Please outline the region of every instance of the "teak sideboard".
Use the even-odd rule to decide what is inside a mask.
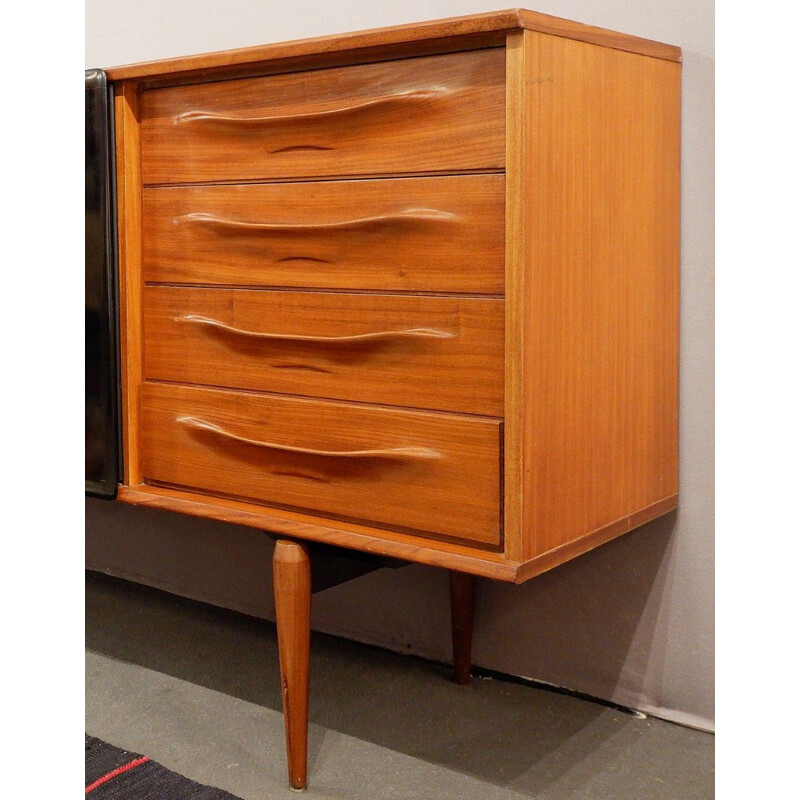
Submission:
[[[677,507],[680,49],[520,9],[107,69],[114,93],[118,225],[123,474],[118,500],[261,528],[275,535],[275,592],[291,786],[305,786],[311,574],[309,550],[324,545],[450,569],[456,679],[468,681],[474,575],[520,583]]]

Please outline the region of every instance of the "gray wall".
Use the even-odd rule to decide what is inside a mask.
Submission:
[[[674,44],[683,47],[683,190],[680,510],[518,588],[483,580],[479,585],[474,660],[479,665],[572,688],[700,728],[713,728],[713,149],[713,3],[652,0],[554,0],[536,3],[535,10]],[[406,0],[402,3],[235,0],[87,0],[86,67],[98,67],[505,8],[509,3],[483,0]],[[257,531],[98,501],[87,501],[87,566],[253,614],[271,617],[270,542]],[[315,597],[314,628],[441,660],[449,659],[447,584],[444,572],[414,565],[394,571],[383,570]]]

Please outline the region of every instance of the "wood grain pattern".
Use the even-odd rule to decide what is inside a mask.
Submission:
[[[504,277],[504,178],[501,174],[377,180],[156,188],[144,189],[144,279],[149,282],[407,291],[441,291],[502,294]],[[236,224],[215,224],[214,219]]]
[[[320,51],[306,55],[285,57],[264,62],[247,62],[232,65],[219,71],[202,69],[155,75],[143,78],[140,84],[144,89],[151,89],[228,80],[301,72],[339,67],[378,63],[403,59],[493,48],[503,46],[505,35],[502,31],[471,34],[467,37],[447,37],[398,43],[391,45],[360,48],[354,51]]]
[[[138,388],[141,381],[142,367],[142,320],[141,301],[142,279],[141,250],[141,188],[138,96],[136,84],[124,83],[115,87],[114,107],[115,111],[116,181],[118,224],[120,342],[122,447],[123,453],[123,481],[134,485],[141,482],[139,426],[140,409]]]
[[[307,548],[301,543],[280,539],[276,543],[273,555],[273,570],[275,609],[277,630],[289,781],[292,788],[303,789],[307,782],[307,764],[311,606],[311,566]]]
[[[525,128],[527,137],[523,168],[529,177],[524,198],[523,365],[523,493],[525,497],[522,560],[546,553],[677,493],[677,438],[680,68],[678,64],[537,33],[525,33]]]
[[[674,494],[638,510],[631,514],[603,525],[576,538],[559,545],[524,562],[515,565],[515,583],[520,584],[560,565],[616,538],[632,531],[676,509],[678,505],[678,495]]]
[[[635,36],[524,9],[519,9],[517,13],[520,25],[523,29],[561,38],[598,45],[603,47],[675,62],[682,62],[681,48],[675,46]]]
[[[503,416],[503,340],[504,306],[503,300],[329,293],[177,288],[158,286],[144,290],[144,375],[149,379],[199,384],[497,416]],[[395,331],[404,335],[371,336]]]
[[[267,530],[311,541],[316,541],[406,560],[448,570],[456,570],[480,577],[520,584],[590,550],[672,511],[677,507],[677,495],[667,498],[624,518],[612,522],[573,541],[521,563],[508,560],[504,554],[481,550],[453,542],[424,540],[407,533],[385,530],[282,509],[271,508],[225,498],[209,497],[184,491],[151,486],[120,486],[117,499],[122,502]]]
[[[391,141],[362,173],[351,172],[367,147],[342,167],[342,176],[387,175],[389,180],[319,181],[301,165],[307,152],[284,152],[299,163],[266,185],[146,187],[142,210],[136,84],[118,88],[118,146],[125,162],[120,171],[127,483],[139,487],[144,479],[192,489],[141,488],[128,499],[268,527],[318,541],[330,541],[507,580],[524,580],[675,507],[677,487],[677,347],[680,65],[665,52],[627,46],[631,40],[562,25],[542,34],[521,29],[551,22],[516,11],[505,48],[241,81],[237,87],[282,86],[284,94],[267,102],[243,95],[228,105],[173,107],[174,115],[189,114],[174,128],[204,128],[254,141],[281,129],[340,128],[355,136],[380,125],[406,105],[444,102],[418,66],[446,63],[449,83],[490,94],[500,159],[478,169],[507,170],[502,174],[402,178]],[[444,460],[385,457],[392,469],[444,469],[447,478],[406,486],[381,509],[353,479],[344,496],[324,495],[331,475],[355,475],[366,451],[410,447],[445,452],[427,442],[333,440],[340,417],[324,425],[302,414],[287,429],[304,436],[323,428],[323,440],[276,438],[255,409],[281,401],[348,409],[344,432],[370,432],[350,411],[407,415],[416,422],[386,429],[405,436],[421,419],[449,447]],[[162,391],[207,393],[216,399],[178,416],[173,395],[152,404],[146,435],[138,435],[143,349],[155,384],[143,386],[145,398]],[[287,458],[313,460],[315,469],[280,478],[296,482],[290,497],[263,491],[258,464]],[[451,137],[450,121],[430,115],[430,142],[422,172],[448,170],[450,161],[425,161],[436,148],[452,153],[475,139]],[[441,377],[466,363],[453,353],[436,362],[436,347],[454,344],[444,324],[455,315],[468,347],[469,380]],[[256,353],[272,348],[313,354],[261,374]],[[176,89],[144,91],[145,100],[185,92],[220,98],[224,80]],[[344,345],[370,354],[329,380],[324,371]],[[173,386],[163,381],[218,384],[268,395],[241,394],[232,407],[217,402],[234,392]],[[465,221],[449,238],[437,229],[450,213]],[[154,478],[140,469],[141,453],[166,472]],[[490,63],[491,80],[481,83],[471,65]],[[416,363],[400,356],[413,342],[425,355]],[[375,403],[430,408],[419,413],[365,405]],[[142,340],[142,290],[147,294],[147,347]],[[265,284],[247,276],[253,265],[269,274]],[[189,467],[166,454],[176,441]],[[141,214],[145,214],[144,259],[139,251]],[[492,415],[488,420],[454,416],[453,411]],[[267,239],[288,250],[264,254]],[[458,460],[472,478],[454,478]],[[323,95],[303,95],[319,79]],[[501,307],[504,318],[503,341],[496,338]],[[500,358],[504,369],[502,394],[497,391]],[[385,474],[372,471],[382,493]],[[261,167],[244,181],[263,180]],[[202,79],[225,78],[225,68]],[[204,413],[223,408],[222,420]],[[301,400],[302,393],[332,400]],[[411,157],[402,169],[419,169]]]
[[[163,487],[140,485],[135,487],[123,486],[119,488],[117,499],[128,504],[153,508],[255,528],[306,540],[320,542],[446,569],[454,569],[485,577],[506,581],[515,581],[516,567],[507,563],[502,553],[456,542],[424,538],[407,532],[386,529],[295,511]]]
[[[119,174],[125,482],[118,499],[450,569],[455,681],[469,683],[475,575],[520,583],[669,511],[677,505],[677,415],[680,73],[678,49],[527,11],[514,11],[184,59],[118,70],[111,78],[138,76],[116,89]],[[290,785],[306,786],[311,575],[307,549],[296,541],[281,540],[274,551],[275,589]]]
[[[499,470],[500,424],[493,420],[265,395],[257,395],[163,384],[144,384],[142,395],[143,474],[146,481],[319,512],[495,546],[500,542],[499,497]],[[422,454],[369,458],[348,456],[355,451],[393,448],[422,450]],[[287,452],[294,448],[343,453],[342,457],[318,457],[306,452]],[[224,430],[229,436],[197,425],[196,420]],[[235,440],[235,436],[265,442],[263,446]]]
[[[144,184],[240,181],[273,179],[502,168],[504,161],[504,50],[500,48],[391,62],[143,91],[141,102],[142,169]]]
[[[453,47],[457,41],[463,49],[485,45],[491,35],[524,28],[680,62],[681,55],[678,47],[522,9],[505,10],[320,37],[182,57],[109,68],[107,72],[110,80],[136,79],[168,76],[175,80],[187,75],[200,79],[209,73],[222,74],[246,65],[268,69],[271,63],[289,62],[295,69],[312,68],[324,63],[321,58],[345,58],[353,60],[365,57],[376,61],[381,49],[392,49],[394,58],[428,52],[425,48],[429,42],[444,42],[443,47]]]
[[[528,193],[530,171],[525,167],[528,137],[525,125],[525,60],[524,31],[518,30],[509,34],[507,40],[506,73],[506,238],[505,281],[506,297],[504,387],[504,541],[507,557],[513,561],[521,560],[524,551],[523,539],[526,532],[523,527],[524,507],[527,499],[523,492],[523,429],[525,409],[522,383],[524,357],[523,324],[530,311],[526,304],[525,279],[527,273],[525,239],[527,231],[525,199]]]

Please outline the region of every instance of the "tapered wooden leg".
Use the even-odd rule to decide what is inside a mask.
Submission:
[[[475,576],[455,571],[450,571],[451,624],[452,628],[453,658],[454,671],[453,680],[460,685],[467,685],[470,681],[473,619],[475,586]]]
[[[294,789],[304,789],[307,783],[307,762],[311,587],[311,572],[308,551],[304,545],[288,540],[280,540],[276,543],[273,559],[274,589],[288,768],[290,786]]]

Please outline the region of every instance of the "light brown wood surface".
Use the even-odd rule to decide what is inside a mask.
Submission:
[[[528,31],[524,34],[523,189],[517,210],[524,254],[508,267],[525,273],[508,281],[518,287],[509,302],[521,310],[522,378],[517,404],[523,427],[521,444],[523,513],[519,533],[508,529],[509,538],[519,535],[521,561],[537,557],[677,494],[677,439],[680,69],[678,64]]]
[[[142,176],[145,184],[246,181],[270,179],[497,169],[504,164],[504,50],[492,49],[317,71],[143,91],[141,99]]]
[[[431,21],[425,21],[358,32],[332,35],[182,57],[109,68],[107,72],[110,80],[169,78],[173,80],[187,79],[208,80],[216,74],[228,74],[247,65],[254,69],[307,69],[338,61],[379,60],[382,52],[390,51],[393,59],[431,52],[431,48],[462,49],[500,43],[505,32],[527,29],[675,61],[681,61],[681,50],[675,46],[523,9],[509,9]]]
[[[677,437],[680,67],[679,49],[523,10],[511,11],[121,68],[111,79],[131,78],[116,88],[125,477],[121,501],[250,526],[295,539],[320,542],[449,569],[455,681],[469,683],[475,575],[520,583],[673,510],[677,504]],[[306,785],[311,567],[304,545],[283,539],[275,548],[274,571],[290,785]]]
[[[514,582],[518,566],[507,562],[502,552],[481,546],[428,538],[406,532],[335,519],[307,512],[296,511],[223,497],[205,495],[185,490],[145,485],[131,487],[119,486],[117,500],[131,505],[159,509],[201,518],[213,519],[306,540],[325,543],[378,555],[383,555],[439,568],[457,570],[489,578]]]
[[[678,507],[678,494],[673,494],[625,516],[601,526],[578,537],[558,545],[550,550],[536,555],[516,565],[514,582],[519,584],[556,567],[641,526],[673,511]]]
[[[303,789],[307,783],[307,758],[309,690],[311,600],[311,566],[307,549],[302,543],[280,539],[275,546],[273,557],[274,596],[280,666],[280,676],[285,728],[288,773],[291,786],[296,789]]]
[[[589,533],[582,537],[524,562],[512,561],[503,553],[451,541],[428,539],[409,533],[323,517],[304,512],[264,506],[228,498],[207,496],[182,490],[153,486],[123,487],[119,487],[117,498],[120,502],[231,523],[312,541],[325,543],[502,581],[520,584],[592,549],[674,510],[677,506],[677,494]]]
[[[525,9],[518,9],[517,13],[520,27],[527,31],[550,35],[554,37],[602,46],[607,49],[612,49],[680,63],[682,58],[680,48],[672,45],[561,18]]]
[[[524,424],[523,367],[525,357],[523,330],[526,317],[531,313],[525,302],[525,283],[528,270],[525,245],[527,215],[524,202],[530,183],[530,172],[525,166],[526,152],[530,143],[524,119],[525,73],[525,32],[520,30],[509,33],[506,49],[506,137],[506,241],[505,280],[506,314],[505,322],[504,445],[503,473],[504,479],[504,523],[506,556],[514,562],[523,558],[523,544],[527,531],[523,526],[524,509],[528,499],[523,493],[524,464],[523,459],[523,428]]]
[[[499,294],[503,292],[505,192],[503,175],[456,176],[378,180],[149,188],[143,192],[144,219],[143,234],[144,279],[150,282],[405,291],[461,292]]]
[[[226,72],[207,72],[197,85],[145,90],[133,81],[118,88],[118,146],[123,155],[120,177],[126,483],[128,500],[269,527],[303,538],[340,543],[507,580],[524,580],[674,508],[677,501],[677,357],[680,64],[665,50],[629,47],[631,40],[558,23],[548,34],[522,29],[551,23],[516,11],[504,48],[225,82]],[[391,130],[404,140],[361,146],[332,173],[319,173],[300,150],[282,153],[301,160],[274,177],[244,151],[271,129],[317,129],[376,142]],[[157,169],[181,169],[187,185],[143,187],[137,158],[140,97],[155,120],[190,114],[186,127],[207,126],[246,143],[244,149],[215,147],[170,150],[174,131],[151,129],[143,158],[171,152]],[[465,114],[426,114],[424,124],[394,128],[384,123],[414,92],[435,90],[444,74],[444,94],[410,100],[434,105],[455,102]],[[354,476],[369,459],[406,466],[389,475],[384,468],[371,470],[369,491]],[[277,430],[292,437],[275,440],[261,412],[277,406],[287,409]],[[472,158],[489,140],[496,157],[456,168],[447,154]],[[259,464],[284,460],[300,471],[267,480]],[[392,440],[365,441],[376,418]],[[449,448],[444,460],[409,457],[441,446]],[[253,173],[227,169],[226,153]],[[253,99],[247,86],[280,89]],[[457,218],[445,236],[439,226],[450,213]],[[458,325],[459,337],[444,336],[448,320]],[[436,447],[408,436],[424,430]],[[304,402],[326,413],[296,413]],[[140,432],[140,396],[149,404]],[[424,174],[463,169],[483,174]],[[334,437],[358,433],[355,444]]]
[[[500,543],[499,494],[500,423],[488,419],[264,395],[148,383],[143,386],[142,408],[143,472],[146,481],[315,511],[438,535],[496,545]]]
[[[144,289],[145,377],[150,379],[302,395],[503,417],[503,341],[504,305],[502,300],[338,293],[173,288],[158,285]]]
[[[142,192],[140,167],[138,97],[136,84],[125,83],[114,86],[116,168],[117,236],[120,271],[119,280],[120,370],[121,380],[121,418],[123,461],[123,480],[131,486],[141,482],[139,463],[140,442],[139,433],[139,387],[142,377],[142,347],[143,343],[141,302],[142,278],[141,247],[141,225],[142,221],[141,198]]]
[[[186,491],[155,486],[120,486],[116,498],[123,503],[225,522],[352,549],[387,556],[443,569],[453,570],[509,583],[522,583],[619,536],[674,510],[678,504],[678,496],[674,495],[596,530],[580,538],[523,562],[512,561],[503,553],[450,541],[428,539],[401,531],[383,529],[281,508],[269,507],[223,497],[209,497]]]

